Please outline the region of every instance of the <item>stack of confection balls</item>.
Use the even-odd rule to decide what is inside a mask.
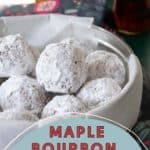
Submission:
[[[1,106],[0,118],[12,120],[21,120],[36,121],[41,118],[71,112],[80,112],[85,113],[91,110],[108,104],[119,94],[126,83],[127,71],[125,63],[118,54],[103,50],[99,50],[97,46],[89,39],[70,37],[57,43],[52,43],[44,47],[45,48],[39,56],[35,55],[35,51],[24,39],[20,34],[15,35],[10,35],[0,38],[0,76],[1,80],[0,91],[0,108]]]

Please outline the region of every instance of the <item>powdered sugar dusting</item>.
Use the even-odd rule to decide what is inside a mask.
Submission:
[[[46,90],[51,92],[68,93],[75,93],[82,85],[85,81],[87,77],[87,68],[86,66],[84,54],[82,52],[79,48],[80,47],[71,46],[68,44],[61,43],[57,43],[57,44],[48,45],[42,54],[41,54],[36,66],[36,73],[37,79],[40,84],[40,85],[44,86]]]
[[[114,80],[110,78],[98,78],[100,79],[93,80],[86,83],[85,86],[81,89],[77,95],[77,97],[78,97],[83,100],[83,101],[89,108],[90,109],[95,108],[102,105],[107,102],[111,101],[112,98],[117,95],[121,92],[121,88],[120,87],[115,80]]]
[[[31,73],[33,71],[35,64],[35,59],[31,52],[30,48],[24,40],[22,36],[18,34],[16,35],[9,35],[5,37],[1,38],[0,39],[0,76],[3,77],[8,77],[14,75],[22,75]]]
[[[86,56],[95,50],[96,50],[97,44],[96,44],[90,40],[88,39],[81,39],[74,37],[69,37],[71,38],[67,38],[62,41],[62,43],[70,45],[72,47],[78,47],[85,55]]]
[[[79,99],[72,95],[65,95],[61,96],[56,96],[45,106],[43,110],[42,115],[43,118],[46,117],[58,114],[61,114],[69,112],[86,112],[87,110],[87,108],[83,102]]]
[[[123,86],[126,78],[126,69],[121,59],[116,55],[110,52],[98,50],[92,53],[87,56],[86,61],[87,62],[89,75],[88,75],[89,80],[90,80],[103,77],[108,77],[112,78],[117,81],[117,83],[121,86]]]
[[[41,112],[46,103],[46,94],[45,92],[34,79],[30,78],[26,76],[15,76],[10,78],[1,85],[0,90],[0,104],[3,110],[17,107],[32,111],[34,114],[38,114],[38,116]]]

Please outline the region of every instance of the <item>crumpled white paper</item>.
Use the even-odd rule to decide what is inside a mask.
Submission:
[[[48,15],[33,15],[29,16],[13,17],[4,17],[0,19],[0,27],[1,31],[0,32],[0,36],[19,33],[26,39],[30,46],[31,46],[40,50],[41,52],[45,46],[45,45],[49,44],[50,40],[59,33],[67,26],[70,24],[79,24],[90,27],[93,23],[93,18],[82,17],[70,16],[60,15],[54,14],[50,14]]]

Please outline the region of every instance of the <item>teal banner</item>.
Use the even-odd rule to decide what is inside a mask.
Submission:
[[[37,124],[36,127],[32,127],[17,138],[6,149],[13,150],[141,150],[140,146],[139,145],[129,133],[123,129],[107,121],[101,120],[92,119],[80,117],[72,117],[74,118],[61,119],[63,118],[53,121],[44,121]]]

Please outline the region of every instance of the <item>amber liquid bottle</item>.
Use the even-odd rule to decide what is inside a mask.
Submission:
[[[150,31],[150,0],[114,0],[114,15],[117,27],[119,31],[119,32],[127,34],[134,35],[145,31]]]

